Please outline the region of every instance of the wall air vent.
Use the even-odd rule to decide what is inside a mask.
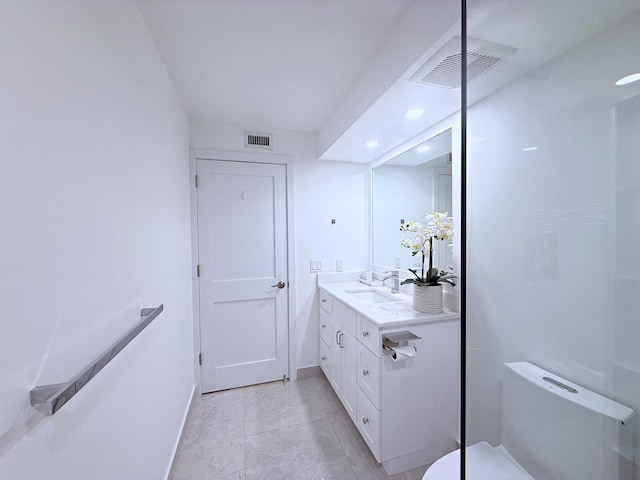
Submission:
[[[448,42],[416,72],[410,77],[410,81],[423,85],[450,89],[461,87],[461,36],[455,36]],[[503,60],[517,51],[516,48],[467,37],[467,79],[468,83],[485,73]]]
[[[245,148],[272,149],[273,149],[273,141],[272,134],[267,133],[249,132],[245,132]]]

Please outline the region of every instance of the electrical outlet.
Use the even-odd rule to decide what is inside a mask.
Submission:
[[[413,258],[413,266],[416,267],[420,267],[422,264],[422,260],[421,256],[417,255],[416,254]]]
[[[336,260],[336,272],[342,272],[343,270],[343,260],[339,259],[341,260]]]
[[[401,258],[399,257],[394,257],[394,268],[400,268],[401,266]]]
[[[322,271],[322,264],[321,260],[311,260],[310,263],[310,272],[313,273],[317,273]]]

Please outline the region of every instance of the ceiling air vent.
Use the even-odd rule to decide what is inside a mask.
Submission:
[[[273,143],[272,134],[266,133],[249,132],[245,132],[245,148],[273,149]]]
[[[455,36],[448,42],[416,72],[410,77],[410,81],[423,85],[444,88],[459,88],[461,84],[461,36]],[[467,37],[467,79],[468,83],[480,76],[509,56],[516,52],[516,48]]]

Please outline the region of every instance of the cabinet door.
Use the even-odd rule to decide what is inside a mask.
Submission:
[[[357,342],[354,336],[346,331],[342,337],[342,403],[353,421],[356,422],[357,390],[357,378],[356,374],[357,362]]]
[[[344,334],[340,323],[332,319],[331,326],[331,337],[329,338],[330,346],[329,370],[330,378],[330,382],[332,386],[339,398],[342,398],[342,357],[341,338]]]
[[[341,302],[333,299],[332,304],[332,318],[336,319],[340,323],[343,330],[355,335],[357,328],[357,316],[356,312]]]

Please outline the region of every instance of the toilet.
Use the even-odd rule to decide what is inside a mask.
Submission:
[[[633,476],[633,464],[631,458],[633,439],[633,410],[614,401],[567,381],[528,362],[517,362],[504,364],[502,407],[501,445],[495,447],[483,441],[465,448],[466,480],[631,480]],[[437,460],[425,473],[422,480],[458,480],[460,476],[460,451],[456,450]]]

